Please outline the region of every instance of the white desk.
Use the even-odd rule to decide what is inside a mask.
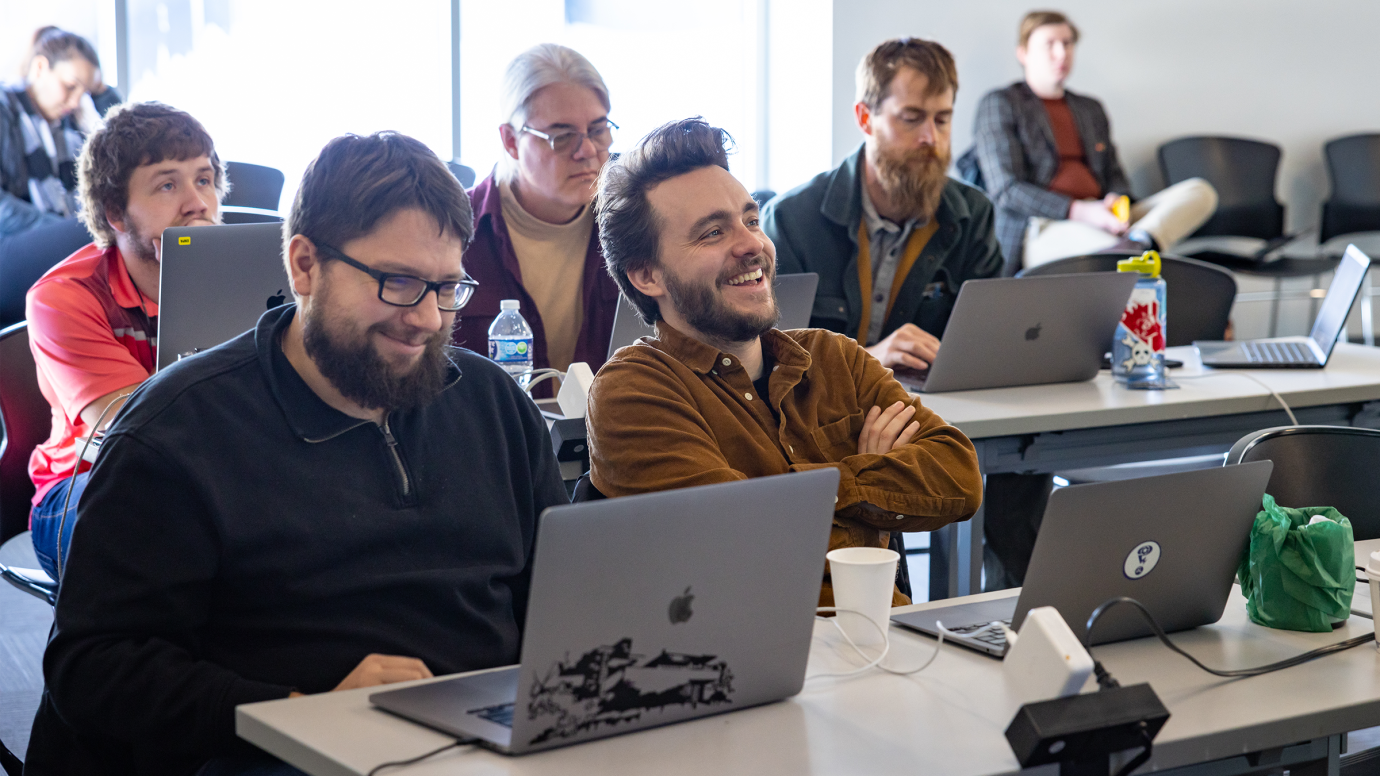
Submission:
[[[933,665],[920,674],[904,677],[872,672],[854,678],[809,680],[803,693],[783,702],[516,759],[467,746],[397,772],[408,774],[715,774],[1006,774],[1018,769],[1003,733],[1018,705],[1008,693],[998,660],[947,644]],[[1329,758],[1335,765],[1341,733],[1380,724],[1380,658],[1369,644],[1298,667],[1259,677],[1228,682],[1202,672],[1155,641],[1144,639],[1094,648],[1094,653],[1125,686],[1148,680],[1173,715],[1158,737],[1148,769],[1160,770],[1213,761],[1212,774],[1238,773],[1248,758],[1283,764]],[[379,763],[414,756],[447,743],[447,737],[369,707],[366,689],[246,705],[237,708],[237,730],[242,737],[316,776],[363,774]],[[1308,634],[1273,630],[1248,623],[1238,590],[1220,623],[1174,636],[1175,641],[1214,667],[1245,667],[1266,663],[1370,631],[1371,620],[1355,618],[1334,634]],[[860,663],[842,647],[831,625],[817,626],[808,672],[840,671]],[[893,626],[895,666],[915,666],[933,650],[934,641]],[[1016,591],[1002,591],[983,598],[1014,595]]]
[[[1202,367],[1194,347],[1168,348],[1168,355],[1186,365],[1169,373],[1181,388],[1163,391],[1133,391],[1117,385],[1107,370],[1089,382],[920,395],[924,404],[974,440],[983,474],[1003,472],[1045,472],[1187,456],[1223,453],[1248,432],[1290,423],[1267,389],[1242,374],[1258,378],[1282,396],[1302,424],[1351,425],[1380,428],[1380,348],[1338,343],[1327,368],[1319,370],[1215,370]],[[956,525],[950,535],[950,589],[961,595],[978,589],[981,571],[982,510],[970,521]]]

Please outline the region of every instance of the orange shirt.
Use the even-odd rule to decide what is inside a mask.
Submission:
[[[1047,189],[1076,199],[1097,199],[1103,196],[1101,187],[1087,165],[1085,151],[1073,116],[1064,98],[1054,100],[1042,99],[1052,128],[1060,161],[1057,170]]]
[[[152,374],[156,365],[157,304],[136,289],[117,248],[100,249],[92,242],[48,271],[29,291],[25,300],[31,351],[35,359],[39,386],[52,408],[52,431],[49,440],[36,448],[30,457],[29,472],[37,490],[33,502],[37,504],[54,484],[71,475],[78,462],[79,447],[91,429],[80,419],[80,412],[94,400],[126,386],[142,382]],[[80,472],[90,467],[82,461]]]

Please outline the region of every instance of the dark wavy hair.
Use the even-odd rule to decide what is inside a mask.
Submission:
[[[98,246],[105,248],[115,243],[116,235],[108,220],[122,218],[128,203],[130,177],[137,167],[169,160],[181,161],[207,155],[214,170],[214,180],[219,200],[223,200],[230,187],[223,166],[210,137],[201,124],[189,114],[158,102],[119,104],[106,115],[103,126],[87,139],[78,159],[78,195],[82,205],[82,219]]]
[[[725,130],[711,126],[699,116],[664,124],[640,140],[630,151],[605,165],[599,179],[595,208],[600,240],[607,270],[647,324],[653,324],[661,318],[656,301],[637,290],[629,280],[628,273],[659,264],[659,240],[661,224],[647,197],[647,192],[663,181],[705,167],[716,166],[729,170],[727,155],[733,147],[733,140]]]
[[[30,64],[35,57],[42,56],[52,65],[80,56],[96,68],[100,69],[100,62],[96,51],[92,44],[80,35],[49,25],[35,31],[28,56],[24,59],[24,72],[27,72]]]
[[[471,203],[462,186],[436,154],[420,141],[396,132],[384,131],[365,136],[349,134],[331,140],[306,169],[284,227],[284,245],[299,233],[316,243],[336,247],[371,232],[378,223],[399,210],[414,208],[427,212],[437,223],[441,233],[458,237],[467,248],[474,232]]]

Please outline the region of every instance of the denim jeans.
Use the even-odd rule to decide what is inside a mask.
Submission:
[[[89,479],[89,471],[62,480],[51,488],[31,511],[31,527],[34,546],[41,568],[55,580],[59,580],[58,563],[59,542],[58,536],[61,529],[61,565],[65,566],[77,517],[77,505]],[[67,505],[65,523],[62,515]],[[66,502],[70,491],[70,505]]]

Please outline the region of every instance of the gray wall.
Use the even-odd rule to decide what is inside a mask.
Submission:
[[[1113,136],[1138,197],[1163,187],[1154,153],[1160,143],[1187,134],[1221,134],[1251,137],[1279,144],[1284,150],[1276,195],[1286,206],[1289,231],[1316,227],[1328,187],[1320,148],[1327,139],[1358,132],[1380,132],[1380,4],[1371,0],[1317,0],[1307,3],[1284,0],[1159,0],[1155,2],[1067,0],[1054,6],[1073,18],[1083,34],[1069,88],[1101,99],[1112,120]],[[1014,56],[1016,29],[1022,15],[1040,4],[1007,0],[833,0],[832,154],[836,164],[862,140],[852,121],[855,65],[870,48],[885,38],[907,35],[939,40],[955,54],[960,77],[953,137],[955,157],[969,146],[976,103],[986,91],[1021,78]]]

